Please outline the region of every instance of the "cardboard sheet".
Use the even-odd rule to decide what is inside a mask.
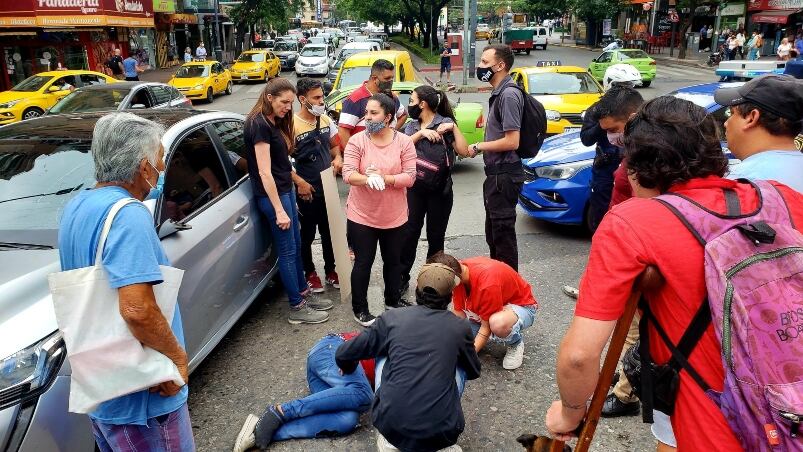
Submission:
[[[339,277],[341,301],[344,303],[350,303],[351,295],[350,277],[352,268],[352,262],[349,255],[349,251],[346,236],[346,216],[339,195],[336,179],[331,168],[331,167],[322,171],[321,175],[333,249],[336,266],[336,271]]]

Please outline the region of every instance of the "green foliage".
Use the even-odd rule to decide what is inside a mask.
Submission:
[[[570,0],[514,0],[510,2],[512,12],[519,12],[528,14],[530,22],[537,17],[543,18],[561,15],[568,9]],[[590,0],[581,0],[585,2]]]
[[[588,20],[599,20],[607,18],[612,18],[621,11],[622,8],[628,4],[625,0],[567,0],[567,4],[568,8],[573,10],[578,17]]]
[[[402,20],[406,13],[404,7],[400,1],[385,2],[366,0],[336,0],[335,3],[338,16],[360,22],[363,21],[393,25]]]
[[[288,22],[291,17],[295,17],[297,11],[301,10],[305,3],[311,7],[315,6],[313,0],[243,0],[241,3],[233,7],[231,11],[232,19],[238,23],[244,23],[250,25],[261,23],[267,26],[271,26],[280,33],[285,33],[288,28]]]
[[[433,53],[430,49],[422,47],[418,42],[411,40],[406,36],[402,34],[398,34],[391,37],[390,40],[404,47],[410,52],[415,54],[424,60],[428,64],[438,64],[440,61],[440,53],[437,51]]]

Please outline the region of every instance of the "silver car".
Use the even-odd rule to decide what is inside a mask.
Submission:
[[[191,101],[173,87],[163,83],[149,82],[126,81],[122,82],[81,87],[65,97],[48,110],[47,115],[55,114],[133,109],[160,108],[193,108]]]
[[[89,151],[94,124],[103,113],[87,113],[80,115],[53,115],[8,125],[0,129],[0,206],[0,325],[0,450],[10,452],[93,451],[94,442],[88,417],[67,412],[71,369],[56,322],[46,276],[60,270],[57,242],[58,223],[65,205],[77,192],[94,186],[94,165]],[[243,155],[243,116],[235,113],[177,109],[142,111],[140,115],[163,124],[167,129],[164,139],[166,170],[160,197],[144,202],[154,214],[154,223],[171,264],[186,271],[179,296],[191,372],[214,348],[272,278],[277,268],[265,223],[255,203]]]

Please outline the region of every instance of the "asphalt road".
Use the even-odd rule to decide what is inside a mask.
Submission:
[[[574,302],[560,293],[562,284],[575,284],[583,273],[591,238],[577,228],[541,223],[520,212],[517,222],[521,275],[530,282],[540,306],[535,323],[525,334],[526,347],[524,365],[516,371],[507,371],[500,367],[505,348],[493,345],[481,353],[482,377],[467,384],[463,405],[467,426],[458,443],[467,451],[509,451],[522,450],[514,438],[525,432],[544,434],[544,412],[557,395],[555,380],[555,360],[557,347],[572,317]],[[247,413],[260,414],[266,405],[307,395],[305,365],[306,353],[315,342],[329,332],[351,331],[360,328],[352,319],[350,307],[339,302],[338,292],[330,289],[326,295],[337,301],[329,322],[318,325],[291,326],[286,321],[288,306],[282,290],[273,288],[265,291],[207,359],[190,377],[190,408],[198,451],[229,451]],[[484,236],[481,185],[483,176],[481,159],[461,162],[455,170],[455,203],[447,233],[446,250],[459,258],[488,254]],[[655,444],[648,425],[641,423],[640,416],[601,421],[592,448],[597,451],[654,451]],[[361,426],[351,435],[342,438],[290,441],[274,445],[270,450],[362,451],[375,450],[375,432],[365,414]],[[651,87],[640,90],[645,97],[652,98],[690,84],[714,81],[713,71],[679,66],[659,65],[657,78]],[[545,51],[538,50],[529,56],[517,56],[516,65],[530,65],[544,59],[585,66],[595,54],[585,50],[551,46]],[[219,96],[212,105],[199,105],[198,108],[228,110],[245,113],[252,107],[264,84],[237,85],[233,96]],[[378,314],[382,311],[381,263],[376,259],[369,296],[372,313]],[[461,100],[487,103],[487,94],[462,94]],[[314,245],[318,265],[322,266],[320,248]],[[419,244],[419,262],[425,252],[425,241]],[[344,199],[348,189],[341,184],[341,194]],[[290,71],[282,75],[295,80]]]

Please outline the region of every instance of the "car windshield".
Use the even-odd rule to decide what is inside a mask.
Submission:
[[[304,47],[300,53],[300,56],[309,57],[322,57],[326,56],[326,49],[323,47],[313,46],[309,45]]]
[[[640,50],[624,50],[619,52],[619,60],[621,61],[630,59],[649,58],[649,57],[644,51]]]
[[[282,41],[275,43],[274,50],[278,52],[285,51],[297,51],[298,47],[296,43],[293,42],[283,41]]]
[[[265,54],[261,53],[244,53],[240,55],[237,61],[240,62],[265,62]]]
[[[207,77],[209,74],[209,66],[193,65],[189,66],[182,66],[176,74],[175,78],[188,78]]]
[[[59,223],[65,204],[80,191],[94,186],[94,163],[90,153],[91,141],[61,138],[43,140],[36,136],[22,136],[18,134],[9,139],[0,134],[0,226],[0,235],[10,242],[55,245]]]
[[[71,93],[51,108],[48,113],[52,114],[78,112],[99,111],[116,110],[122,101],[130,91],[129,89],[110,89],[99,90],[77,90]]]
[[[361,66],[359,67],[355,67],[342,69],[339,83],[336,89],[346,87],[359,85],[370,78],[370,67],[366,66]]]
[[[598,85],[594,82],[589,74],[585,72],[567,73],[536,73],[528,75],[529,94],[540,95],[580,94],[599,93],[600,91]]]
[[[24,80],[15,86],[10,90],[14,91],[29,92],[34,92],[40,89],[48,82],[54,77],[50,76],[46,76],[34,75]]]

